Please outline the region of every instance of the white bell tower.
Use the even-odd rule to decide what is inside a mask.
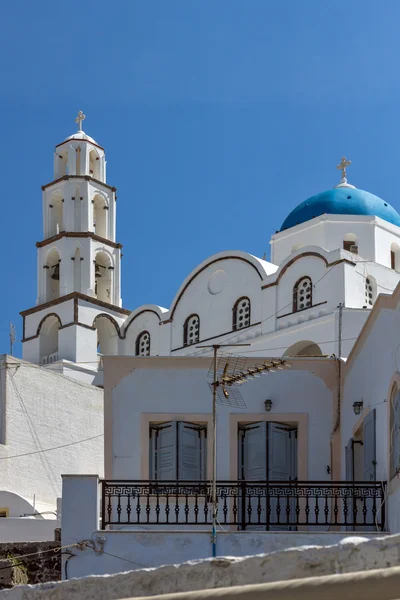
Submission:
[[[121,245],[116,242],[116,188],[106,184],[106,163],[104,149],[81,129],[85,115],[80,111],[76,119],[78,131],[56,146],[54,156],[54,180],[43,186],[43,239],[37,243],[37,297],[36,306],[21,313],[24,319],[23,358],[32,362],[45,365],[57,363],[61,371],[69,370],[87,372],[97,371],[98,353],[113,354],[118,352],[119,328],[129,311],[122,309],[120,277]]]

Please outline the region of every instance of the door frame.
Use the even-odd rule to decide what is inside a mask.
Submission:
[[[238,481],[238,430],[239,424],[249,424],[262,421],[272,422],[276,422],[297,428],[298,435],[297,440],[297,478],[301,481],[307,481],[308,477],[308,415],[303,413],[258,413],[248,414],[243,413],[231,413],[229,416],[229,458],[230,462],[229,471],[231,481]]]

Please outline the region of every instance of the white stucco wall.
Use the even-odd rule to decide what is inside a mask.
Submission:
[[[61,473],[103,472],[103,394],[102,390],[14,358],[2,356],[0,369],[1,389],[1,435],[0,440],[1,490],[15,493],[24,498],[38,510],[55,510],[57,497],[61,497]],[[100,437],[76,444],[80,440],[100,435]],[[64,447],[44,452],[42,451],[66,445]]]
[[[341,425],[341,476],[345,478],[345,454],[344,449],[350,438],[362,431],[364,417],[372,410],[376,410],[376,480],[381,481],[389,481],[386,509],[388,513],[389,528],[392,533],[400,531],[400,521],[398,508],[400,496],[397,476],[390,482],[390,422],[389,418],[390,408],[391,388],[395,379],[399,377],[400,362],[398,337],[397,333],[400,329],[400,318],[398,292],[391,298],[385,297],[379,302],[366,325],[365,333],[360,339],[344,370],[344,380]],[[360,416],[354,415],[353,406],[354,401],[363,401],[363,410]]]
[[[148,423],[154,413],[156,421],[175,419],[190,420],[190,414],[211,416],[211,393],[208,384],[208,372],[211,363],[208,358],[130,358],[106,357],[104,361],[106,426],[105,459],[109,467],[106,477],[114,479],[147,479],[149,474],[142,469],[144,453],[148,453],[149,428]],[[232,417],[244,422],[252,422],[265,419],[266,415],[264,404],[266,398],[273,399],[273,407],[267,418],[274,421],[274,413],[279,422],[294,420],[293,414],[306,415],[307,423],[307,477],[312,480],[329,478],[326,467],[330,464],[330,434],[332,429],[333,397],[336,381],[336,367],[334,359],[314,359],[325,365],[332,389],[326,386],[323,380],[311,372],[315,364],[311,358],[301,361],[302,368],[296,369],[296,361],[292,361],[293,369],[278,372],[250,381],[241,387],[241,392],[246,405],[245,409],[217,405],[217,470],[219,479],[234,479],[237,465],[237,425],[232,425]],[[124,372],[118,382],[114,378],[120,364],[129,365],[130,373]],[[249,364],[261,363],[263,359],[253,358]],[[143,427],[142,416],[148,420]]]

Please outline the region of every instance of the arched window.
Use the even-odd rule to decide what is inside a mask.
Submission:
[[[93,225],[95,234],[106,239],[107,235],[107,213],[108,207],[103,197],[99,195],[96,195],[93,200]]]
[[[89,175],[95,179],[99,179],[99,157],[96,151],[94,149],[89,152]]]
[[[113,269],[110,256],[104,252],[97,252],[94,266],[95,288],[95,295],[98,299],[109,303],[113,303],[112,282],[112,277]]]
[[[358,237],[353,234],[349,233],[344,236],[343,243],[343,249],[358,254],[358,243],[357,238]]]
[[[298,280],[294,287],[293,292],[293,312],[295,312],[308,308],[312,306],[312,282],[310,277],[306,276]]]
[[[56,249],[52,249],[49,253],[46,258],[46,265],[43,266],[46,272],[46,301],[54,300],[60,297],[60,283],[61,261],[60,257]]]
[[[397,244],[393,243],[392,243],[391,247],[390,256],[390,265],[393,270],[400,271],[400,248]]]
[[[44,318],[44,319],[39,326],[39,340],[40,360],[40,364],[49,364],[58,360],[58,336],[61,323],[57,314],[51,314]]]
[[[198,315],[193,314],[188,317],[185,322],[184,327],[184,346],[192,345],[193,344],[199,342],[199,331],[200,321]]]
[[[143,332],[139,334],[136,340],[136,348],[135,352],[136,356],[150,356],[150,335],[148,331],[143,331]]]
[[[49,231],[49,237],[57,235],[64,230],[63,223],[63,199],[58,196],[54,197],[49,205],[50,214]]]
[[[376,299],[376,284],[375,280],[371,276],[367,275],[365,282],[365,301],[364,306],[368,307],[372,307],[372,306]]]
[[[250,325],[251,312],[251,308],[250,299],[247,297],[240,297],[236,302],[233,308],[233,330],[237,330],[246,327]]]
[[[97,332],[97,350],[99,354],[106,355],[114,355],[118,354],[118,348],[119,330],[118,325],[113,318],[108,315],[98,314],[93,322],[93,326]]]

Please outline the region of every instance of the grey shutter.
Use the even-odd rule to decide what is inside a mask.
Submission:
[[[176,480],[177,476],[177,422],[170,422],[158,427],[156,431],[155,450],[154,465],[155,463],[155,478],[158,480]]]
[[[400,411],[399,392],[397,392],[393,402],[392,414],[391,435],[391,476],[395,476],[400,465]]]
[[[179,449],[178,458],[178,479],[187,480],[193,480],[197,481],[201,479],[201,464],[202,460],[201,453],[201,434],[200,429],[198,426],[183,422],[178,422],[178,445]]]
[[[353,442],[353,438],[350,438],[349,442],[345,448],[345,465],[346,473],[345,471],[346,481],[354,481],[354,470],[353,466],[354,462],[353,458],[354,454]]]
[[[374,408],[365,418],[363,424],[363,433],[364,455],[364,481],[375,481],[376,477],[376,412]]]
[[[268,479],[275,481],[288,481],[296,479],[296,465],[294,464],[294,457],[296,454],[293,447],[295,443],[295,432],[292,428],[288,428],[275,423],[270,423],[268,433],[268,457],[269,461],[268,468]]]
[[[244,429],[242,465],[243,465],[243,478],[247,481],[265,481],[267,477],[267,447],[266,422],[259,422],[248,426]]]

